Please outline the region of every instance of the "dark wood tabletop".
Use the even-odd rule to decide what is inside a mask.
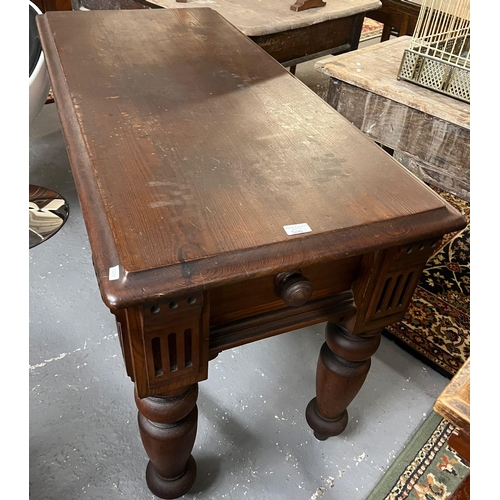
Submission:
[[[456,228],[457,215],[432,191],[428,189],[256,45],[244,37],[212,9],[177,10],[50,12],[40,18],[40,29],[56,94],[76,179],[105,300],[113,306],[139,302],[147,297],[241,279],[282,266],[316,262],[333,255],[348,255],[419,238],[442,230],[443,220],[449,219],[449,230]],[[307,222],[312,232],[289,237],[283,226]],[[119,265],[119,279],[109,280],[109,269]],[[134,44],[130,43],[129,33],[134,32]]]

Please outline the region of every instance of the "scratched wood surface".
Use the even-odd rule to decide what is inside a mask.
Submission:
[[[410,37],[403,37],[316,62],[316,69],[331,76],[326,101],[352,123],[375,141],[394,150],[394,157],[421,179],[468,201],[470,197],[470,105],[412,83],[396,80],[404,49],[410,42]]]
[[[333,19],[342,18],[380,8],[382,4],[379,0],[341,0],[327,1],[325,6],[297,12],[291,10],[290,6],[294,4],[294,0],[277,0],[267,1],[245,0],[189,0],[185,3],[180,3],[175,0],[146,0],[150,3],[165,8],[186,8],[209,7],[215,10],[235,26],[248,36],[260,36],[308,26]]]
[[[468,435],[470,434],[470,358],[468,358],[464,364],[450,382],[445,388],[437,399],[434,405],[435,411],[448,420],[455,426]]]
[[[345,257],[378,248],[444,234],[463,226],[463,218],[437,195],[398,164],[260,48],[211,9],[136,10],[132,11],[53,12],[37,18],[70,158],[104,300],[110,306],[124,305],[181,290],[196,289],[262,275],[271,271]],[[307,222],[313,231],[293,236],[287,235],[283,226]],[[110,279],[110,267],[119,266],[117,279]]]
[[[370,46],[357,51],[333,57],[328,57],[315,63],[315,69],[334,78],[386,98],[410,108],[420,111],[465,129],[470,129],[470,105],[461,101],[409,82],[397,79],[405,47],[408,48],[412,37],[404,36]]]

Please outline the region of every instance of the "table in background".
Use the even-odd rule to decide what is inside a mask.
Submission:
[[[154,8],[176,9],[188,8],[209,7],[216,11],[260,46],[280,63],[287,67],[294,67],[299,63],[329,54],[338,54],[357,49],[365,15],[371,10],[380,8],[381,4],[380,0],[327,0],[326,5],[298,12],[292,11],[289,7],[295,2],[291,0],[269,0],[260,2],[256,0],[218,0],[208,3],[204,0],[189,0],[185,3],[172,0],[72,0],[88,8],[119,8],[121,4],[131,9],[131,4],[140,4]]]
[[[412,35],[414,31],[420,10],[422,0],[381,0],[382,4],[381,8],[368,13],[367,17],[382,23],[384,25],[381,38],[382,42],[390,39],[391,35],[399,36]]]
[[[464,217],[367,138],[277,62],[211,8],[126,11],[50,12],[37,18],[62,128],[89,238],[94,266],[103,301],[116,318],[126,369],[134,383],[142,441],[150,459],[146,474],[148,486],[160,498],[175,498],[187,492],[196,480],[196,463],[191,454],[196,436],[198,383],[208,378],[209,361],[224,350],[321,322],[328,321],[317,367],[316,395],[306,408],[306,419],[319,440],[342,433],[348,422],[347,407],[363,385],[384,327],[404,317],[423,268],[444,234],[464,228]]]
[[[470,104],[409,82],[397,79],[404,49],[409,46],[411,37],[405,36],[360,49],[354,52],[324,59],[314,64],[317,70],[331,76],[327,98],[328,103],[368,136],[378,143],[394,151],[394,157],[420,178],[433,185],[468,201],[470,197]]]
[[[466,461],[470,464],[470,358],[468,358],[464,364],[439,396],[434,405],[434,410],[455,426],[455,430],[448,440],[448,445],[453,449]],[[468,500],[470,497],[470,473],[464,479],[452,496],[448,500]]]
[[[39,8],[41,12],[54,11],[68,10],[72,10],[72,5],[71,0],[32,0],[35,5]]]

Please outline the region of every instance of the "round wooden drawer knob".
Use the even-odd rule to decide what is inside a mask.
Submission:
[[[312,296],[313,288],[312,283],[298,271],[278,274],[275,279],[276,294],[281,298],[286,305],[296,307],[304,305]]]

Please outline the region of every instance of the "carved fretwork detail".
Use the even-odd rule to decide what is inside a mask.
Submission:
[[[128,339],[131,345],[133,376],[139,398],[167,394],[178,388],[196,383],[207,378],[208,364],[208,339],[209,335],[208,318],[208,306],[202,292],[183,297],[172,298],[166,301],[144,305],[126,310],[127,323],[136,327],[129,331],[136,331],[139,324],[142,338],[138,336]]]
[[[399,267],[402,265],[406,265],[409,263],[417,263],[426,262],[436,249],[440,243],[440,239],[433,238],[431,239],[413,243],[401,246],[391,268]]]
[[[355,324],[350,325],[355,335],[378,328],[382,328],[387,325],[402,319],[409,305],[422,272],[428,260],[439,244],[439,239],[434,238],[397,247],[365,257],[368,266],[372,266],[374,271],[371,278],[364,283],[358,283],[355,293],[355,297],[358,313]],[[364,301],[364,297],[369,297],[368,301]]]
[[[413,294],[414,290],[420,275],[416,272],[410,272],[401,274],[397,273],[387,277],[384,286],[380,295],[373,315],[374,317],[397,313],[405,310]]]
[[[166,333],[168,331],[147,333],[146,336],[146,349],[148,352],[147,360],[150,361],[148,368],[148,372],[151,380],[161,379],[167,377],[172,378],[173,374],[195,369],[199,364],[198,325],[193,324],[191,328],[184,328],[178,324],[177,331]],[[195,335],[193,338],[193,329]]]
[[[368,322],[367,324],[382,323],[388,324],[393,321],[397,321],[404,316],[419,280],[424,263],[404,272],[386,272],[380,279],[378,289],[374,294],[367,316]]]

